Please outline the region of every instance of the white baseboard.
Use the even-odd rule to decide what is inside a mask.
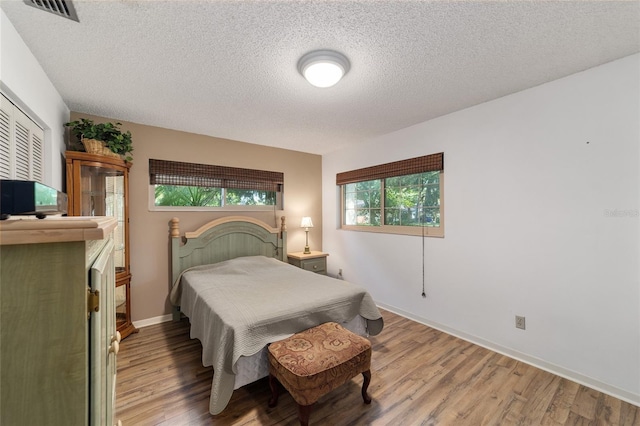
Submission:
[[[133,325],[137,328],[141,328],[162,323],[167,322],[172,320],[172,316],[171,314],[167,314],[165,315],[159,316],[146,319],[138,321],[133,321]]]
[[[469,342],[541,369],[564,378],[578,383],[614,397],[634,405],[640,406],[640,395],[624,390],[590,377],[518,351],[504,347],[495,343],[451,328],[416,316],[401,309],[381,303],[376,303],[380,307],[399,315]]]

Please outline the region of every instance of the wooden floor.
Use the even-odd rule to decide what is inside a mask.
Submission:
[[[383,310],[385,328],[380,335],[373,337],[372,376],[369,392],[373,399],[372,405],[364,405],[360,393],[362,377],[358,377],[319,400],[311,414],[311,425],[624,425],[640,425],[640,408],[617,399]],[[272,409],[266,407],[270,392],[266,378],[235,391],[229,405],[220,415],[212,416],[207,412],[213,371],[201,365],[201,346],[198,340],[190,340],[188,319],[177,323],[165,323],[144,328],[123,341],[118,356],[117,399],[117,416],[125,426],[144,425],[297,425],[297,407],[287,392],[281,395],[278,406]]]

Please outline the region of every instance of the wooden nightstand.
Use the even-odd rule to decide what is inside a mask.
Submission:
[[[310,255],[302,252],[287,253],[289,263],[300,268],[313,272],[325,275],[327,274],[327,266],[326,259],[329,254],[317,251],[311,251]]]

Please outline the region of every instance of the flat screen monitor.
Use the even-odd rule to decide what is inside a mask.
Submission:
[[[34,215],[39,218],[43,218],[47,215],[60,214],[67,214],[67,195],[64,193],[38,182],[33,181],[15,180],[3,180],[0,180],[0,209],[1,219],[6,219],[11,215]]]

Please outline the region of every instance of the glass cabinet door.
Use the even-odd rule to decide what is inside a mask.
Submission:
[[[81,216],[111,216],[117,218],[117,226],[113,233],[115,246],[114,255],[116,274],[126,273],[126,258],[125,229],[127,225],[125,221],[125,212],[124,171],[101,166],[89,165],[80,165],[81,183]],[[122,328],[126,323],[128,318],[127,311],[127,287],[123,282],[118,282],[115,290],[116,322],[117,327]]]
[[[125,256],[125,235],[124,188],[124,172],[103,167],[81,165],[81,183],[82,187],[81,198],[81,216],[111,216],[116,218],[118,223],[114,233],[116,272],[122,272],[126,269]]]

